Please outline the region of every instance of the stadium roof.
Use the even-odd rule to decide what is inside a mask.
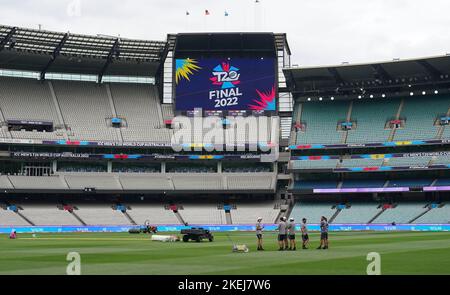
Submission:
[[[103,75],[154,76],[163,58],[166,45],[166,41],[155,41],[131,39],[108,36],[93,36],[22,28],[0,25],[0,68],[31,71],[72,73]]]
[[[432,87],[437,89],[450,87],[450,55],[425,58],[402,60],[396,59],[392,61],[361,64],[347,64],[327,66],[311,67],[301,67],[289,68],[283,69],[287,79],[288,86],[297,98],[304,98],[312,96],[319,96],[332,95],[338,98],[351,98],[366,93],[401,93],[407,91],[411,88],[418,89],[423,89]]]

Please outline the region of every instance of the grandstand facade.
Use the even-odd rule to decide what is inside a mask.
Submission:
[[[439,223],[449,223],[450,159],[450,56],[382,63],[292,69],[286,35],[269,33],[221,33],[168,35],[165,41],[134,40],[123,38],[100,37],[0,26],[0,226],[122,225],[155,224],[253,224],[259,215],[267,223],[274,223],[282,216],[307,217],[314,223],[323,215],[335,223]],[[233,105],[233,99],[218,99],[215,110],[202,106],[187,110],[179,80],[219,60],[208,80],[222,88],[213,94],[222,97],[232,89],[235,96],[243,98],[249,82],[238,80],[246,74],[244,67],[232,66],[233,62],[246,66],[256,75],[261,67],[262,78],[274,84],[266,90],[256,89],[261,101],[250,101],[249,108]],[[197,117],[214,119],[216,139],[213,143],[207,140],[210,129],[204,126],[192,129]],[[241,130],[233,117],[247,118],[247,125]],[[175,142],[173,138],[183,138],[183,142]],[[269,76],[264,69],[269,64]]]

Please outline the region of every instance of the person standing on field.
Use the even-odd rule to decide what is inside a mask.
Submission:
[[[257,243],[257,250],[259,251],[264,250],[263,247],[262,239],[263,235],[262,236],[262,231],[264,228],[261,222],[262,222],[262,217],[258,217],[256,225],[256,229]]]
[[[329,225],[326,217],[324,216],[321,217],[320,229],[321,233],[320,239],[320,244],[318,248],[316,249],[328,249],[328,229]]]
[[[307,245],[309,242],[309,238],[307,224],[307,220],[308,219],[304,218],[302,220],[301,230],[302,236],[302,249],[308,249],[307,246]]]
[[[286,219],[285,217],[281,217],[277,228],[278,232],[278,237],[279,251],[283,251],[283,250],[287,249],[287,228]]]
[[[296,249],[295,230],[296,225],[294,221],[294,218],[291,217],[287,226],[288,230],[289,248],[289,250],[291,250],[295,251]]]

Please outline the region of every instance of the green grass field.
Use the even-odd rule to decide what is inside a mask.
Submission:
[[[351,232],[330,233],[330,250],[316,250],[319,235],[315,233],[311,234],[311,244],[308,250],[287,251],[277,252],[276,237],[275,233],[265,233],[264,239],[266,251],[262,252],[255,251],[255,238],[253,233],[234,232],[230,237],[237,243],[250,245],[250,253],[231,253],[231,244],[224,233],[215,233],[215,242],[163,243],[150,241],[149,235],[131,235],[127,233],[84,233],[62,234],[40,234],[35,238],[28,234],[20,234],[18,240],[9,240],[7,235],[0,235],[0,274],[65,274],[67,265],[66,256],[68,252],[75,251],[80,253],[82,274],[177,274],[181,275],[212,274],[365,274],[368,263],[365,256],[370,252],[378,252],[381,256],[381,274],[450,274],[450,233],[404,232],[378,233]]]

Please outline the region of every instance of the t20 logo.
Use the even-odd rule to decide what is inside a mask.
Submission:
[[[213,85],[219,85],[223,89],[236,87],[240,82],[239,80],[240,78],[239,68],[230,65],[229,63],[223,62],[222,64],[218,65],[214,68],[212,74],[214,76],[209,79],[213,82]]]

